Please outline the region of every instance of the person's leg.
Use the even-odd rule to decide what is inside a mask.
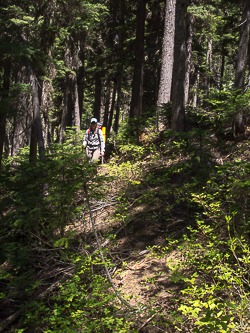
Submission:
[[[86,157],[90,159],[91,159],[92,162],[93,153],[93,150],[91,150],[87,148],[86,149]]]
[[[93,152],[92,162],[93,161],[95,160],[98,161],[100,157],[100,148],[99,148],[97,149]]]

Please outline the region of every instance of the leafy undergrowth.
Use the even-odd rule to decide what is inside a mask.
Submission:
[[[2,188],[2,249],[1,284],[3,320],[22,306],[28,305],[19,318],[6,328],[6,332],[206,332],[250,332],[249,273],[250,254],[249,245],[249,145],[247,141],[225,141],[212,137],[209,133],[195,132],[169,140],[168,133],[158,141],[150,139],[141,146],[131,144],[118,146],[116,153],[95,175],[95,167],[84,160],[78,161],[77,149],[71,154],[76,141],[69,139],[62,151],[57,146],[47,162],[46,170],[28,165],[25,161],[7,169]],[[132,308],[120,304],[106,276],[98,251],[97,243],[91,228],[84,186],[88,191],[91,208],[100,242],[105,244],[102,249],[114,284]]]

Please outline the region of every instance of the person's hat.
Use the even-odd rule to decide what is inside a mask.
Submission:
[[[97,123],[98,122],[96,118],[91,118],[91,123]]]

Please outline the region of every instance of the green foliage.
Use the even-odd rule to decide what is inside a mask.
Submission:
[[[32,303],[32,308],[23,320],[22,325],[33,327],[34,331],[38,331],[42,327],[44,332],[77,332],[82,329],[87,332],[103,332],[103,330],[110,332],[128,332],[132,323],[126,320],[122,308],[116,305],[114,300],[116,296],[110,290],[110,286],[106,279],[99,274],[93,274],[93,265],[97,268],[101,269],[102,263],[98,257],[94,258],[83,256],[73,255],[71,259],[73,263],[77,263],[73,276],[66,281],[49,299],[49,305],[43,301]]]
[[[85,221],[83,215],[84,205],[76,204],[80,194],[84,195],[83,189],[88,181],[96,177],[95,182],[98,191],[90,191],[92,196],[99,195],[103,198],[102,187],[98,186],[98,181],[102,180],[104,185],[104,177],[96,176],[96,165],[87,161],[81,150],[82,131],[74,136],[73,131],[68,131],[63,145],[56,144],[50,145],[45,164],[38,160],[34,163],[29,163],[28,151],[24,149],[18,156],[9,160],[1,177],[1,211],[3,215],[1,221],[1,235],[0,242],[1,264],[6,263],[13,268],[9,271],[0,270],[0,280],[6,287],[6,293],[1,293],[1,298],[11,297],[13,287],[18,297],[32,298],[33,291],[40,287],[41,282],[36,272],[39,266],[49,262],[53,263],[59,259],[62,266],[67,265],[74,268],[68,278],[50,298],[49,305],[42,300],[32,302],[18,327],[29,326],[30,332],[36,332],[41,328],[46,332],[76,332],[83,326],[87,332],[97,331],[128,332],[132,323],[124,317],[124,309],[115,300],[115,294],[110,291],[111,286],[103,276],[102,264],[98,256],[93,257],[87,256],[87,247],[83,255],[74,254],[75,244],[78,237],[71,229],[73,223],[79,220]],[[44,262],[35,252],[40,250],[44,251]],[[21,328],[15,331],[22,332]]]
[[[186,284],[182,291],[185,298],[183,302],[179,301],[179,309],[186,317],[195,322],[197,332],[247,332],[249,328],[249,289],[250,283],[248,274],[250,253],[248,242],[245,237],[248,237],[248,230],[245,234],[245,224],[249,224],[241,219],[246,208],[234,204],[239,201],[240,195],[237,188],[245,189],[249,175],[249,165],[239,165],[237,162],[223,167],[218,167],[216,173],[210,179],[200,192],[192,193],[191,200],[202,207],[204,219],[197,218],[195,227],[189,227],[191,234],[183,239],[184,243],[178,247],[184,258],[172,267],[172,275],[173,281],[183,280]],[[221,177],[229,176],[226,181],[221,182]]]
[[[68,222],[70,216],[74,217],[81,208],[75,206],[75,200],[77,192],[82,184],[92,177],[95,168],[85,160],[83,164],[78,163],[83,157],[79,146],[75,146],[74,138],[70,141],[68,140],[62,145],[55,144],[50,147],[50,153],[48,156],[46,164],[37,161],[36,165],[28,163],[28,156],[26,155],[17,157],[12,159],[12,163],[2,176],[4,188],[9,190],[4,195],[6,201],[12,203],[13,207],[7,215],[6,214],[2,222],[10,227],[14,226],[27,231],[35,232],[36,228],[40,229],[40,225],[45,226],[41,234],[48,236],[52,229],[59,228],[62,234],[64,229]],[[6,194],[10,196],[11,200],[7,198]]]
[[[113,134],[113,136],[110,141],[113,141],[119,144],[138,144],[139,134],[140,133],[142,129],[141,122],[141,118],[136,118],[136,117],[132,119],[128,118],[125,118],[119,125],[119,131],[117,135]]]
[[[80,151],[82,132],[75,134],[68,130],[63,145],[53,144],[47,153],[46,164],[36,161],[36,165],[28,163],[28,153],[25,149],[18,157],[9,160],[1,177],[1,209],[2,213],[1,226],[1,263],[9,263],[15,270],[1,272],[1,280],[6,286],[6,291],[1,294],[2,298],[11,297],[10,291],[13,286],[18,294],[25,287],[25,297],[30,299],[32,294],[40,287],[42,281],[36,277],[37,261],[32,248],[54,249],[56,255],[47,256],[46,260],[54,260],[57,255],[61,262],[71,266],[70,275],[49,298],[48,304],[42,300],[34,302],[20,322],[19,331],[24,327],[28,327],[33,332],[41,328],[46,332],[76,331],[84,327],[87,332],[95,331],[130,332],[134,330],[133,316],[118,304],[108,282],[103,276],[102,266],[98,256],[89,256],[88,248],[83,246],[80,255],[74,246],[82,242],[72,226],[79,219],[84,223],[84,200],[77,204],[84,185],[93,180],[90,191],[92,197],[102,199],[115,188],[117,201],[114,214],[109,218],[124,226],[127,234],[133,234],[133,229],[129,230],[128,223],[136,217],[137,224],[145,220],[156,224],[160,218],[167,232],[168,226],[181,216],[186,216],[187,234],[180,239],[169,236],[165,246],[153,246],[150,256],[163,258],[175,250],[179,257],[169,263],[172,281],[176,283],[182,283],[182,297],[175,298],[179,310],[170,314],[171,321],[179,328],[183,319],[193,322],[197,332],[242,332],[249,330],[249,269],[250,257],[248,237],[249,233],[248,196],[250,167],[235,154],[230,162],[220,166],[212,162],[210,153],[212,142],[210,132],[201,128],[197,128],[187,133],[178,134],[168,145],[147,143],[143,146],[134,144],[117,146],[117,153],[104,168],[109,177],[95,175],[96,165],[88,162]],[[150,290],[150,285],[155,285],[158,279],[163,276],[162,272],[157,272],[141,281],[146,290]],[[146,311],[156,311],[164,317],[159,307],[152,303]],[[173,133],[166,132],[162,140],[173,137]],[[124,262],[122,269],[126,269],[128,263]],[[106,260],[112,265],[106,253]],[[241,150],[245,149],[243,144]]]
[[[232,120],[236,115],[240,108],[244,110],[244,115],[248,117],[249,111],[250,97],[250,93],[248,89],[244,94],[241,94],[240,90],[234,90],[230,88],[225,86],[222,91],[215,90],[211,90],[211,93],[209,101],[212,107],[210,113],[211,121],[214,121],[217,125],[222,127],[226,125],[231,124]]]
[[[190,230],[197,236],[195,237],[187,238],[188,246],[184,246],[185,260],[177,264],[175,269],[182,270],[182,267],[190,267],[195,273],[190,277],[185,277],[186,274],[180,278],[186,283],[186,287],[181,291],[185,297],[185,301],[179,306],[179,310],[190,319],[194,319],[197,326],[197,332],[232,332],[232,330],[238,332],[239,327],[244,330],[249,330],[249,316],[248,312],[249,300],[249,293],[248,289],[249,283],[246,279],[246,275],[249,265],[249,259],[250,253],[244,239],[240,240],[237,238],[231,239],[223,238],[219,235],[215,226],[209,226],[203,221],[197,221],[198,227],[196,230]],[[197,239],[198,235],[203,235],[203,240]],[[234,258],[238,263],[237,267],[233,264]],[[242,258],[242,250],[244,250],[244,255]],[[236,244],[239,245],[236,251]]]
[[[129,191],[134,210],[138,207],[141,213],[137,218],[138,224],[141,219],[148,219],[154,224],[154,214],[150,212],[149,207],[156,207],[157,221],[164,213],[164,220],[166,225],[173,223],[180,215],[184,217],[187,211],[189,225],[187,234],[180,240],[167,237],[167,245],[163,247],[159,246],[152,246],[151,254],[158,258],[167,257],[173,250],[179,257],[170,264],[172,281],[176,283],[183,281],[182,296],[175,300],[179,304],[178,312],[171,314],[173,322],[180,327],[182,321],[194,323],[197,332],[249,332],[249,265],[250,261],[249,242],[249,226],[248,197],[250,166],[239,157],[249,145],[242,143],[240,150],[230,147],[231,161],[218,166],[212,161],[211,149],[220,149],[220,145],[210,131],[201,129],[214,120],[208,115],[201,117],[197,116],[201,128],[196,128],[187,133],[176,135],[171,144],[160,146],[161,153],[159,157],[165,156],[164,163],[169,158],[169,167],[157,166],[157,158],[154,164],[150,164],[150,172],[145,171],[139,185],[131,183]],[[118,175],[120,170],[130,170],[132,164],[136,165],[136,160],[133,156],[133,150],[138,156],[138,162],[140,158],[145,158],[144,152],[139,147],[125,145],[119,149],[122,153],[122,158],[115,160]],[[124,191],[116,211],[119,219],[125,223],[133,219],[128,208],[130,204]],[[147,290],[157,282],[157,275],[142,282]],[[141,196],[135,199],[131,194],[139,189],[142,191]],[[152,150],[150,163],[155,157],[156,151]],[[129,158],[130,168],[123,160]],[[223,149],[230,149],[224,141]],[[145,152],[149,153],[145,145]]]

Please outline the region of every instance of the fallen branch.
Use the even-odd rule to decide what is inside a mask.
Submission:
[[[23,313],[25,312],[34,301],[37,301],[44,297],[46,297],[49,293],[53,291],[65,280],[69,273],[67,271],[64,278],[58,281],[53,284],[43,292],[37,296],[32,300],[28,302],[25,306],[18,310],[1,323],[0,324],[0,332],[2,332],[11,324]],[[92,224],[98,247],[92,254],[94,254],[99,250],[102,260],[104,264],[105,270],[109,280],[117,296],[123,304],[124,304],[128,307],[133,309],[133,308],[127,301],[123,299],[117,290],[115,286],[108,270],[107,267],[101,248],[105,246],[109,243],[111,239],[106,240],[103,244],[100,245],[99,239],[96,232],[95,225],[93,220],[92,211],[91,211],[87,193],[86,191],[87,197],[87,201],[89,208],[90,213],[90,217]],[[114,235],[117,235],[120,231],[124,229],[125,226],[122,226],[116,231]],[[46,250],[37,248],[37,250],[41,251],[45,251]],[[56,249],[48,249],[51,250],[58,250]]]
[[[116,288],[111,276],[108,270],[107,265],[107,264],[103,255],[103,253],[101,249],[101,245],[97,233],[91,209],[89,201],[89,198],[87,189],[86,184],[84,184],[84,188],[86,195],[86,200],[88,205],[90,216],[91,221],[93,230],[96,240],[98,248],[104,267],[107,277],[116,295],[121,302],[129,308],[132,309],[134,309],[133,305],[132,307],[125,299],[124,300]]]
[[[156,313],[153,315],[148,319],[147,320],[139,329],[139,331],[147,325],[156,315]]]
[[[27,309],[28,309],[31,304],[35,301],[37,301],[46,296],[60,285],[63,280],[59,281],[58,281],[53,284],[43,292],[32,300],[33,301],[29,301],[24,307],[20,309],[10,316],[0,324],[0,332],[4,331],[8,326],[12,323]],[[66,279],[66,276],[65,277]]]
[[[111,238],[108,239],[103,243],[100,245],[100,248],[102,248],[108,244],[110,242]],[[120,227],[114,234],[115,235],[117,235],[120,231],[124,229],[124,226]],[[98,248],[92,253],[94,254],[100,249]]]

